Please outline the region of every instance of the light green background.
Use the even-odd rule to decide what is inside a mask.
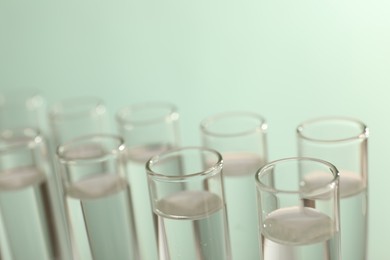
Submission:
[[[200,1],[168,0],[163,1],[87,0],[52,1],[48,0],[0,0],[0,88],[34,86],[40,88],[50,104],[65,97],[92,95],[104,98],[112,114],[125,105],[143,101],[163,100],[175,103],[179,107],[183,145],[200,144],[198,122],[210,114],[230,110],[251,110],[262,114],[269,123],[269,148],[270,160],[295,155],[295,126],[303,120],[322,115],[344,115],[358,118],[367,123],[370,129],[369,158],[370,214],[369,260],[387,259],[390,236],[390,168],[388,164],[390,125],[390,94],[388,90],[390,81],[390,2],[386,0],[271,0],[216,0]]]

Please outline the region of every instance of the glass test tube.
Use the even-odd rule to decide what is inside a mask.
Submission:
[[[260,168],[256,175],[259,223],[259,234],[261,238],[262,260],[340,260],[340,236],[339,213],[339,191],[338,186],[339,176],[337,168],[328,162],[313,158],[298,157],[283,159],[271,162]]]
[[[340,201],[341,233],[341,250],[343,259],[365,260],[367,258],[368,216],[368,142],[368,128],[364,123],[352,118],[340,117],[323,117],[306,121],[299,125],[297,129],[298,155],[314,157],[329,161],[339,169],[340,173]]]
[[[92,260],[105,260],[109,259],[122,260],[131,260],[138,259],[137,244],[135,237],[135,232],[129,184],[126,178],[125,155],[126,151],[123,141],[120,137],[109,135],[92,135],[78,138],[59,146],[57,152],[59,164],[59,169],[62,179],[68,224],[71,235],[73,250],[75,259]],[[99,152],[85,152],[81,147],[100,147]]]
[[[146,167],[148,175],[150,196],[154,215],[157,220],[157,232],[159,256],[160,260],[166,259],[175,260],[183,259],[192,260],[205,260],[222,259],[231,260],[225,205],[221,172],[222,168],[222,156],[214,150],[197,147],[185,147],[167,151],[153,157],[147,162]],[[176,167],[178,162],[182,164],[180,168]]]
[[[26,259],[58,260],[69,259],[70,253],[66,233],[59,201],[57,186],[45,141],[36,129],[26,128],[21,129],[3,130],[0,134],[0,230],[2,239],[0,241],[3,259],[21,260]]]
[[[267,162],[267,151],[266,132],[267,126],[263,117],[255,113],[249,112],[227,112],[209,117],[201,122],[201,129],[203,145],[207,147],[215,149],[222,154],[224,163],[223,176],[225,196],[226,202],[232,253],[232,259],[260,259],[260,246],[257,229],[253,228],[257,225],[256,196],[256,188],[253,178],[256,171]]]
[[[124,139],[128,150],[127,159],[128,178],[130,183],[134,209],[134,214],[141,259],[150,260],[154,260],[158,258],[157,247],[157,233],[155,219],[153,219],[152,208],[150,203],[147,176],[145,170],[145,165],[148,159],[153,156],[167,150],[178,146],[179,141],[178,130],[178,113],[176,107],[168,103],[158,102],[140,103],[125,107],[118,111],[116,119],[119,132]]]

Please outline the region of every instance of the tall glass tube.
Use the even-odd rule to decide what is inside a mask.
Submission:
[[[282,159],[271,162],[259,169],[255,176],[257,187],[257,204],[259,219],[259,233],[261,237],[262,260],[340,260],[339,188],[338,190],[339,176],[337,168],[328,162],[314,158],[296,157]]]
[[[30,128],[39,129],[40,133],[44,135],[47,134],[47,127],[45,119],[45,104],[44,99],[37,90],[29,88],[17,89],[0,89],[0,132],[9,129],[13,129]],[[5,255],[9,255],[8,248],[4,246],[4,243],[0,243],[0,260],[2,254],[4,259],[10,259]],[[6,241],[6,237],[2,237],[4,233],[0,231],[0,241]]]
[[[368,214],[368,165],[367,161],[368,145],[368,129],[366,125],[358,120],[350,118],[340,117],[323,117],[309,120],[300,124],[297,128],[298,152],[299,156],[307,156],[319,158],[330,162],[336,166],[340,172],[340,189],[341,243],[342,259],[366,260],[367,256]]]
[[[148,176],[150,196],[154,215],[157,220],[157,231],[159,259],[180,260],[212,260],[219,259],[230,260],[229,236],[227,228],[226,211],[224,199],[221,171],[222,171],[222,156],[214,150],[198,147],[185,147],[167,151],[153,157],[146,164]],[[177,167],[177,162],[181,163],[181,167]]]
[[[207,147],[215,149],[221,153],[224,161],[223,177],[229,227],[231,238],[232,259],[260,259],[260,249],[257,230],[253,228],[257,225],[256,198],[256,187],[252,177],[260,166],[267,162],[267,153],[266,132],[267,126],[263,117],[255,113],[245,112],[233,112],[220,114],[207,118],[201,122],[201,126],[203,145]]]
[[[157,233],[150,203],[147,178],[145,171],[145,165],[148,159],[153,156],[174,147],[177,147],[179,142],[178,131],[178,113],[175,107],[171,104],[154,102],[156,103],[142,103],[136,104],[122,108],[117,114],[117,124],[120,135],[124,138],[128,150],[127,157],[128,176],[131,187],[131,194],[135,211],[134,214],[140,251],[141,259],[150,260],[157,259]]]
[[[22,129],[36,129],[44,142],[47,149],[51,150],[52,141],[49,129],[49,125],[47,120],[46,101],[40,91],[34,88],[17,88],[13,89],[6,89],[0,90],[0,131],[5,132],[13,131],[15,130],[21,132]],[[65,218],[60,197],[59,184],[58,186],[59,181],[56,174],[51,174],[51,178],[54,178],[55,187],[57,191],[57,195],[52,198],[55,202],[54,204],[59,206],[62,214],[59,218],[62,222],[60,234],[66,234]],[[47,152],[46,158],[49,164],[53,167],[53,152]],[[61,248],[68,248],[64,251],[69,251],[71,246],[67,243],[68,239],[64,239]],[[0,251],[7,255],[6,249],[2,250],[0,247]],[[15,136],[12,138],[20,138]]]
[[[0,241],[3,259],[20,260],[24,259],[61,260],[70,258],[70,249],[67,247],[68,243],[60,206],[57,187],[51,162],[49,160],[47,146],[43,137],[35,129],[27,128],[4,130],[0,133],[0,229],[2,239]]]
[[[92,260],[105,260],[109,259],[122,260],[129,260],[138,259],[133,217],[133,212],[128,182],[126,178],[125,155],[125,147],[122,139],[116,136],[106,135],[92,135],[75,139],[59,146],[57,152],[60,172],[64,189],[64,196],[69,229],[70,229],[73,249],[75,259]],[[100,147],[100,153],[88,153],[79,147]]]
[[[54,154],[58,147],[60,145],[79,137],[92,134],[100,134],[109,132],[107,109],[103,101],[99,98],[87,96],[78,96],[80,97],[66,98],[54,104],[50,107],[48,116],[50,128],[51,144],[51,148]],[[87,143],[83,146],[77,146],[77,153],[84,154],[89,154],[89,156],[100,156],[102,152],[102,148],[98,142],[94,143]],[[63,197],[63,186],[60,179],[58,177],[57,184],[59,192]],[[64,219],[66,223],[65,207],[64,200],[61,200]],[[58,173],[60,169],[56,168],[55,171]],[[58,167],[56,163],[53,166]]]

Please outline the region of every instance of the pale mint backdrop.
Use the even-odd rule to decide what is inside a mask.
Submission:
[[[64,1],[42,0],[0,0],[0,89],[32,86],[40,88],[50,104],[63,98],[84,95],[99,96],[105,100],[112,114],[125,105],[145,101],[162,100],[174,103],[179,108],[183,145],[200,144],[198,122],[210,114],[230,110],[251,110],[262,114],[269,123],[269,148],[270,160],[295,155],[295,126],[303,120],[322,115],[343,115],[356,117],[367,123],[370,129],[369,158],[370,219],[369,260],[389,259],[390,219],[390,91],[390,1],[386,0],[204,0],[193,1],[181,0],[70,0]]]

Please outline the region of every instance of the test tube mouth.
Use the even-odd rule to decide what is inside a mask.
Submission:
[[[7,88],[0,91],[0,107],[6,106],[17,107],[25,107],[31,109],[36,108],[41,106],[45,103],[43,98],[39,90],[35,88],[31,87],[23,87],[21,88]]]
[[[173,148],[163,152],[150,158],[147,162],[145,167],[148,174],[151,178],[161,181],[175,182],[180,182],[192,180],[196,178],[205,178],[216,174],[221,171],[223,163],[222,155],[218,151],[204,147],[192,146],[187,147]],[[206,156],[211,156],[213,159],[209,161],[204,161],[201,168],[196,169],[192,170],[184,170],[186,165],[184,164],[187,162],[191,162],[191,159],[187,159],[189,155],[195,155],[201,157],[197,159],[205,159]],[[181,166],[179,170],[170,172],[163,172],[157,169],[159,164],[175,159],[179,160]]]
[[[172,104],[165,102],[144,102],[123,107],[117,112],[116,117],[117,122],[124,125],[145,125],[157,123],[161,122],[174,121],[178,119],[179,115],[177,111],[177,107]]]
[[[339,171],[334,165],[327,161],[315,158],[307,157],[290,157],[272,161],[268,163],[263,166],[256,172],[255,177],[255,181],[258,186],[263,190],[271,193],[298,194],[302,193],[302,189],[288,189],[280,188],[276,187],[273,181],[267,183],[263,180],[274,180],[274,171],[276,167],[278,167],[290,164],[293,165],[298,166],[298,163],[311,163],[320,165],[328,171],[319,171],[323,173],[329,174],[329,178],[321,182],[321,185],[314,188],[310,190],[306,190],[305,193],[317,194],[324,193],[331,188],[332,190],[335,184],[337,184],[339,179]]]
[[[346,142],[356,140],[364,139],[368,138],[369,132],[368,127],[362,122],[356,119],[347,117],[341,117],[333,116],[335,117],[328,116],[330,117],[322,117],[309,120],[302,123],[298,126],[296,130],[298,137],[309,141],[318,142],[331,143],[342,142]]]
[[[0,153],[4,153],[24,147],[28,147],[32,148],[39,144],[43,141],[41,134],[39,130],[34,128],[15,128],[11,129],[7,129],[1,130],[0,135]]]
[[[75,98],[68,98],[54,104],[51,108],[49,112],[49,117],[54,121],[65,120],[69,118],[74,118],[83,117],[87,115],[96,115],[105,114],[106,110],[103,100],[96,97],[77,97]]]
[[[265,133],[268,127],[265,119],[260,115],[256,113],[244,111],[233,111],[231,112],[226,112],[214,115],[207,118],[202,121],[200,125],[201,131],[206,134],[213,136],[222,137],[237,137],[254,133],[260,132]]]
[[[71,140],[63,144],[58,146],[56,153],[58,158],[61,163],[66,164],[71,164],[92,163],[104,161],[114,156],[118,156],[118,154],[125,152],[125,145],[123,140],[120,136],[108,134],[94,134],[79,137]]]

